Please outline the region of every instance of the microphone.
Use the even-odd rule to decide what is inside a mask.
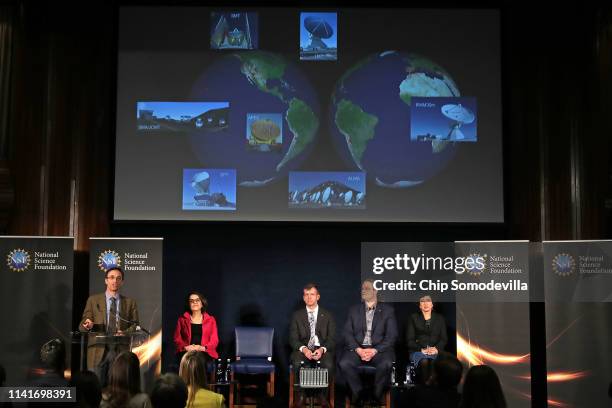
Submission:
[[[144,332],[150,336],[151,334],[148,330],[140,326],[138,321],[135,321],[127,319],[123,317],[117,312],[115,312],[116,317],[125,322],[132,325],[136,325],[136,330],[140,330]],[[113,313],[111,310],[110,313]]]

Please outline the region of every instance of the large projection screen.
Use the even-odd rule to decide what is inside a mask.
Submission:
[[[119,23],[114,220],[356,221],[373,222],[503,222],[502,126],[499,10],[411,9],[325,9],[269,8],[227,9],[183,7],[121,7]]]

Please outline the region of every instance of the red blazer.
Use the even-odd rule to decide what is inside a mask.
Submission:
[[[206,347],[206,352],[213,358],[218,358],[218,354],[216,348],[219,342],[216,322],[213,316],[212,316],[204,312],[202,322],[202,336],[201,345]],[[174,341],[176,349],[176,353],[185,352],[185,347],[191,344],[191,316],[189,312],[185,312],[180,318],[179,316],[174,334]]]

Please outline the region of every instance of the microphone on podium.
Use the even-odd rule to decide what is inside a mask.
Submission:
[[[121,316],[118,312],[114,312],[114,313],[117,317],[118,318],[123,321],[130,324],[136,325],[136,330],[145,332],[146,334],[150,336],[151,334],[148,330],[141,326],[140,326],[138,321],[127,319]],[[111,310],[110,313],[113,313]]]

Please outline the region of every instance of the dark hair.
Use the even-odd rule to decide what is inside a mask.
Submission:
[[[116,271],[115,270],[120,272],[122,276],[122,280],[123,279],[125,278],[124,271],[121,267],[117,266],[115,266],[110,268],[105,271],[105,278],[108,278],[108,274],[112,271]]]
[[[66,352],[64,344],[62,340],[55,338],[43,344],[40,350],[40,358],[45,368],[52,369],[63,378],[65,365]]]
[[[162,374],[155,382],[150,397],[151,402],[154,408],[184,408],[186,404],[188,396],[188,390],[184,381],[175,373]]]
[[[477,365],[470,368],[466,375],[463,388],[462,399],[460,405],[461,408],[506,408],[507,406],[498,376],[492,368],[486,365]]]
[[[180,377],[183,379],[188,388],[188,400],[186,406],[189,408],[193,406],[195,395],[200,388],[205,388],[207,384],[206,361],[201,352],[195,351],[190,351],[183,356],[180,363],[179,372]]]
[[[70,381],[70,386],[76,387],[76,399],[79,407],[99,407],[101,400],[101,385],[97,376],[92,371],[84,371],[76,374]]]
[[[109,372],[109,385],[106,392],[110,395],[110,404],[114,407],[121,407],[126,406],[129,399],[141,391],[140,384],[140,365],[137,355],[131,352],[126,351],[121,353],[116,357],[111,366]]]
[[[303,288],[304,291],[306,291],[314,288],[317,292],[317,294],[320,294],[320,292],[317,285],[314,283],[307,283]]]
[[[434,363],[434,373],[437,384],[442,388],[449,389],[457,386],[461,380],[463,369],[461,362],[453,355],[449,353],[440,354]]]
[[[200,293],[196,291],[190,291],[186,297],[185,302],[185,311],[191,313],[190,302],[189,300],[192,295],[197,295],[201,301],[202,305],[202,313],[206,312],[208,305],[207,299]]]

